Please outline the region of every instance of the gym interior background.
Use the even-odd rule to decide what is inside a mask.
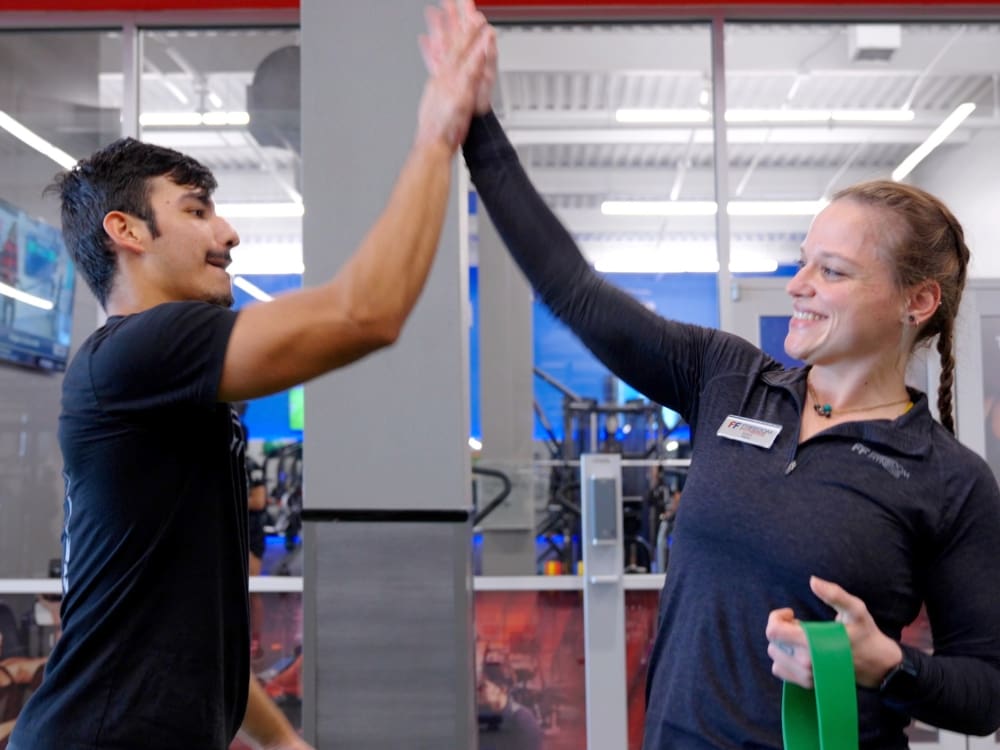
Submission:
[[[780,356],[788,305],[783,289],[811,217],[836,189],[869,176],[911,180],[946,199],[963,223],[974,258],[959,342],[958,424],[960,437],[1000,469],[993,410],[1000,388],[1000,254],[996,250],[1000,196],[1000,3],[844,5],[502,2],[479,3],[498,25],[501,69],[494,105],[534,180],[596,267],[661,314],[739,332]],[[415,349],[448,316],[460,318],[444,373],[413,376],[412,391],[387,399],[389,373],[351,372],[249,404],[246,416],[253,454],[265,470],[269,499],[264,576],[252,582],[266,614],[255,670],[288,713],[320,737],[325,716],[308,703],[323,698],[322,678],[301,654],[324,600],[303,606],[304,581],[324,562],[322,533],[303,530],[302,508],[472,508],[472,534],[459,534],[472,578],[474,668],[500,670],[537,718],[550,748],[583,747],[597,701],[585,665],[579,458],[588,451],[621,455],[621,563],[625,626],[620,643],[628,747],[639,747],[646,654],[655,628],[657,594],[668,566],[672,508],[683,490],[688,435],[677,415],[647,402],[613,378],[537,302],[508,263],[460,168],[448,244],[427,292],[461,290],[445,311],[424,300],[411,333]],[[124,133],[177,148],[205,162],[220,180],[216,200],[243,237],[232,271],[238,307],[322,279],[353,248],[351,223],[325,204],[349,205],[350,190],[375,212],[385,191],[358,189],[362,171],[393,171],[399,153],[376,156],[383,132],[405,144],[413,108],[400,107],[400,123],[379,127],[353,161],[338,156],[326,176],[314,164],[327,147],[300,91],[326,84],[309,65],[309,2],[96,2],[0,2],[0,249],[17,273],[0,280],[0,583],[0,655],[45,656],[59,626],[53,615],[62,510],[61,464],[55,435],[62,366],[101,318],[98,306],[65,259],[58,236],[58,207],[41,193],[58,169]],[[428,441],[448,444],[448,498],[420,498]],[[914,747],[995,748],[1000,738],[968,738],[914,725]],[[396,529],[383,535],[356,534],[376,560],[401,555],[386,570],[407,564]],[[336,108],[331,134],[364,116],[364,103]],[[483,733],[490,718],[459,679]],[[416,49],[418,17],[394,40]],[[924,389],[936,366],[928,361],[910,375]],[[358,44],[359,77],[368,75],[365,48]],[[348,413],[326,405],[336,399],[356,402]],[[917,624],[909,637],[929,645],[929,634]]]

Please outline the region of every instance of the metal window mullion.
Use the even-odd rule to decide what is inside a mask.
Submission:
[[[129,20],[122,24],[122,60],[123,88],[121,118],[121,136],[139,138],[140,93],[142,64],[141,34],[134,20]]]
[[[731,252],[730,224],[727,209],[729,198],[729,169],[725,113],[726,105],[725,24],[723,12],[713,14],[711,37],[712,59],[713,123],[715,198],[717,206],[716,217],[716,234],[719,269],[717,276],[719,320],[719,329],[726,331],[733,331],[733,300],[736,291],[729,267]]]

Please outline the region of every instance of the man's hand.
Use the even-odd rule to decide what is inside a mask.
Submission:
[[[314,750],[314,748],[299,737],[281,743],[265,745],[261,746],[261,750]]]
[[[280,709],[270,698],[255,676],[251,675],[249,681],[247,712],[240,730],[240,737],[261,750],[315,750],[300,737]]]
[[[812,576],[809,585],[816,596],[838,612],[835,620],[844,624],[851,646],[857,685],[872,688],[878,687],[887,673],[902,660],[902,650],[896,642],[880,631],[863,601],[847,592],[837,584]],[[773,610],[769,616],[765,633],[769,643],[767,652],[772,661],[772,674],[810,690],[813,686],[812,662],[806,634],[790,608]]]
[[[487,111],[496,73],[496,45],[494,32],[471,0],[463,0],[463,13],[461,17],[453,0],[443,0],[440,8],[430,7],[426,9],[427,34],[420,37],[420,45],[430,76],[425,88],[418,117],[417,142],[442,141],[454,151],[465,138],[472,114]]]

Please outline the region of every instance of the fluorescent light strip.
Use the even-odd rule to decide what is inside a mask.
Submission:
[[[726,121],[730,123],[763,123],[786,122],[824,122],[830,119],[832,113],[828,110],[792,110],[735,109],[726,111]]]
[[[47,141],[29,129],[5,112],[0,109],[0,127],[33,149],[54,161],[65,169],[69,169],[76,165],[77,159]]]
[[[967,102],[960,105],[929,135],[927,139],[909,154],[891,174],[893,180],[898,181],[904,178],[925,158],[947,138],[976,108],[975,103]]]
[[[249,241],[233,250],[233,262],[227,269],[231,275],[261,275],[302,274],[304,270],[301,243],[294,242],[282,243],[264,243]]]
[[[264,291],[254,284],[241,276],[235,276],[232,281],[234,285],[256,299],[263,302],[268,302],[273,300],[272,296]]]
[[[218,112],[207,112],[201,116],[201,124],[208,126],[219,126],[223,125],[238,126],[249,125],[250,119],[248,112],[228,112],[220,111]]]
[[[304,216],[304,204],[297,202],[248,202],[246,203],[220,203],[215,206],[217,214],[226,218],[296,218]]]
[[[714,216],[717,211],[717,204],[713,201],[604,201],[601,205],[601,211],[603,215],[624,216]]]
[[[726,121],[732,123],[764,123],[815,122],[911,122],[916,114],[910,109],[837,109],[827,110],[795,109],[777,110],[735,109],[726,111]]]
[[[617,216],[713,216],[717,213],[717,204],[713,201],[604,201],[601,205],[601,214]],[[813,216],[827,205],[828,201],[822,199],[801,201],[729,201],[726,212],[732,216]]]
[[[54,306],[53,302],[27,293],[0,282],[0,294],[40,309],[48,311],[52,310]]]
[[[634,109],[622,108],[615,111],[616,122],[633,124],[670,123],[702,123],[711,121],[711,112],[705,109]]]
[[[730,123],[795,123],[848,122],[911,122],[916,114],[910,109],[832,109],[828,110],[814,109],[733,109],[726,112],[726,121]],[[631,124],[680,124],[703,123],[711,121],[711,112],[706,109],[618,109],[615,116],[617,122]]]
[[[155,127],[244,126],[250,123],[249,113],[244,111],[213,111],[204,113],[192,112],[149,112],[140,114],[139,121],[141,127]]]
[[[595,263],[595,270],[604,273],[718,273],[720,265],[715,258],[691,258],[665,257],[644,253],[628,252],[601,259]],[[766,258],[732,259],[728,267],[732,273],[773,273],[778,269],[777,260]]]
[[[729,201],[727,209],[728,216],[813,216],[827,206],[829,201],[822,199],[817,200],[785,201]]]
[[[904,109],[870,110],[858,109],[856,110],[832,110],[831,115],[831,120],[842,122],[912,122],[915,118],[914,110]]]

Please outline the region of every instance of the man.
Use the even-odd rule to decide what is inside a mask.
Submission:
[[[273,393],[347,364],[396,340],[425,283],[443,223],[455,150],[463,140],[494,43],[490,28],[467,0],[465,23],[449,0],[440,11],[430,10],[430,41],[447,49],[446,61],[427,82],[419,108],[416,138],[385,209],[354,255],[330,282],[233,313],[228,263],[239,236],[213,209],[214,177],[201,164],[176,152],[127,139],[109,145],[62,176],[56,186],[62,198],[64,236],[78,268],[110,317],[81,347],[65,376],[60,431],[66,481],[63,545],[63,635],[50,657],[43,684],[24,709],[12,735],[12,750],[224,750],[240,728],[254,742],[273,750],[306,748],[249,673],[247,487],[239,419],[228,404]]]
[[[501,664],[487,663],[482,666],[478,690],[479,697],[480,725],[479,742],[481,750],[541,750],[543,735],[537,718],[531,709],[517,702],[511,694],[514,682],[509,670]]]

